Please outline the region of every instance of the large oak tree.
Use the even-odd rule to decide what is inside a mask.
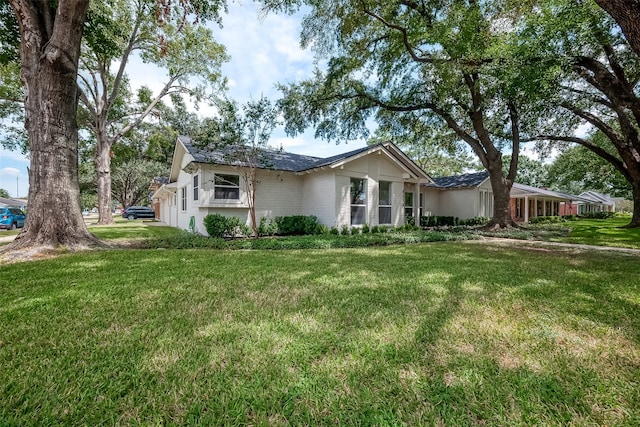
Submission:
[[[367,120],[373,116],[384,131],[401,136],[418,123],[426,130],[446,125],[473,151],[489,174],[495,200],[493,217],[489,227],[509,227],[514,225],[509,208],[510,191],[516,174],[522,127],[520,116],[526,103],[525,94],[512,90],[510,70],[524,65],[513,62],[501,41],[512,26],[509,16],[502,13],[501,2],[487,1],[410,1],[338,0],[330,2],[307,1],[311,10],[303,21],[302,44],[314,48],[321,64],[326,64],[311,80],[280,86],[285,96],[281,104],[287,121],[286,128],[290,133],[302,132],[307,126],[315,126],[317,137],[347,141],[354,138],[368,135]],[[511,158],[507,173],[503,173],[502,151],[510,152]]]
[[[25,125],[28,136],[31,163],[29,177],[29,214],[24,228],[8,248],[12,249],[36,246],[64,246],[76,248],[99,243],[97,239],[88,232],[81,214],[78,183],[78,136],[76,119],[77,101],[77,86],[76,82],[82,34],[89,0],[60,0],[56,2],[20,0],[9,0],[19,24],[21,70],[20,74],[24,89]]]

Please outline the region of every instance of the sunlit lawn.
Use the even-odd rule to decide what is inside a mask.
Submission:
[[[479,243],[437,243],[362,249],[287,251],[117,250],[64,255],[55,259],[0,266],[0,425],[507,425],[640,425],[640,258],[634,255],[587,252],[506,249]]]
[[[550,239],[556,241],[560,241],[568,243],[585,244],[589,245],[622,247],[640,249],[640,228],[631,229],[622,228],[630,222],[630,217],[619,217],[610,219],[582,219],[565,223],[564,225],[571,227],[572,230],[567,237]]]

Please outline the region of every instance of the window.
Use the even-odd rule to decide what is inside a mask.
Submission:
[[[199,199],[199,177],[198,175],[194,175],[193,178],[193,199],[194,201],[198,201]]]
[[[214,181],[214,199],[231,200],[239,200],[240,193],[239,182],[240,184],[240,179],[239,175],[215,174]]]
[[[351,208],[351,225],[360,225],[366,223],[366,183],[365,179],[352,178],[350,184]]]
[[[187,209],[187,191],[186,187],[182,187],[184,188],[181,188],[181,207],[182,211],[186,211]]]
[[[410,218],[414,216],[414,207],[413,209],[414,201],[414,193],[410,192],[406,192],[404,193],[405,201],[405,216],[406,218]]]
[[[391,224],[392,209],[391,196],[391,182],[383,181],[379,181],[379,224]]]

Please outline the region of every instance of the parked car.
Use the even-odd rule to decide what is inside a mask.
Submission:
[[[24,212],[18,208],[10,207],[0,207],[0,229],[14,230],[15,229],[24,227],[26,216]]]
[[[122,217],[127,219],[132,220],[140,218],[155,218],[155,210],[149,207],[139,206],[131,206],[127,208],[122,212]]]

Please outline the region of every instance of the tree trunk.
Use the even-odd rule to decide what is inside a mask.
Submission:
[[[518,227],[511,215],[510,202],[510,193],[513,183],[502,175],[502,169],[501,165],[495,165],[489,169],[489,178],[491,183],[494,200],[494,210],[492,220],[483,228],[490,230],[494,230],[514,227]]]
[[[636,54],[640,56],[640,0],[595,0],[598,5],[613,17],[613,18],[620,26],[628,42]]]
[[[45,248],[64,246],[73,249],[99,244],[99,240],[89,233],[83,219],[80,204],[78,174],[78,135],[76,119],[77,99],[77,73],[82,29],[89,0],[60,0],[56,6],[46,7],[42,3],[25,0],[10,0],[20,26],[21,79],[25,90],[25,126],[28,135],[30,155],[28,213],[24,229],[6,249]]]
[[[99,217],[98,224],[105,225],[114,224],[112,211],[111,174],[111,145],[108,140],[104,135],[98,134],[96,148],[95,161],[97,177],[98,195],[98,207]],[[123,206],[125,209],[127,206]]]
[[[633,210],[631,222],[624,227],[627,228],[636,228],[640,227],[640,181],[636,180],[635,182],[632,182],[633,207]]]

